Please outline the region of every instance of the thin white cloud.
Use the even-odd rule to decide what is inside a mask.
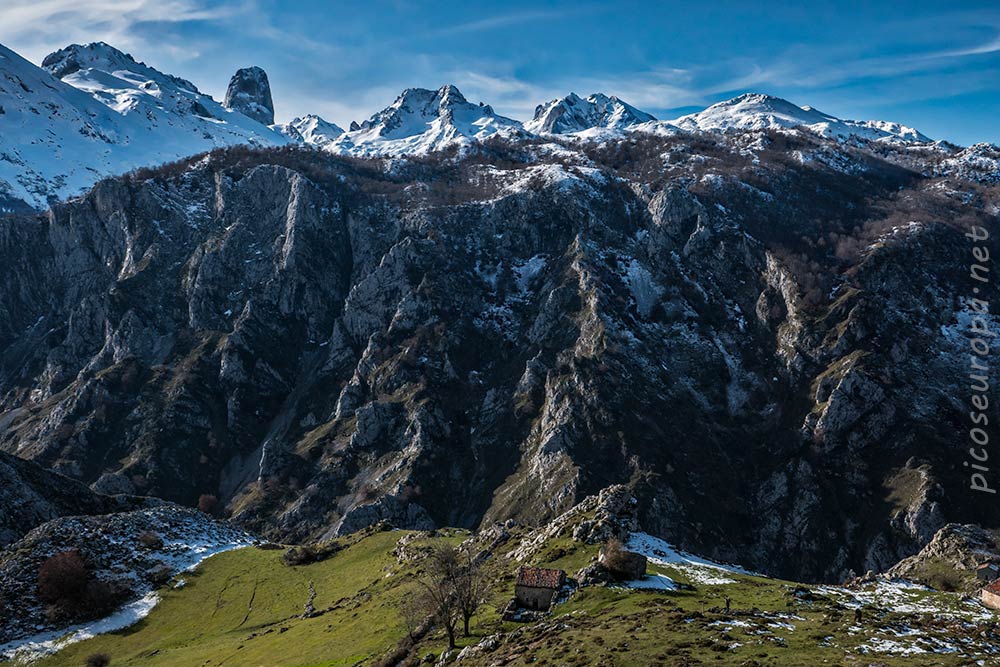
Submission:
[[[460,34],[480,32],[540,21],[563,20],[572,16],[579,16],[607,10],[605,8],[590,6],[579,6],[572,9],[523,11],[497,15],[485,18],[444,27],[424,33],[424,37],[432,37],[451,36]]]
[[[1000,33],[993,39],[981,44],[962,49],[941,52],[933,55],[935,57],[960,57],[982,55],[991,53],[1000,52]]]
[[[0,23],[3,27],[3,37],[5,44],[30,60],[38,62],[49,52],[74,42],[105,41],[119,48],[171,53],[184,52],[184,47],[146,39],[135,29],[138,24],[151,23],[176,24],[197,21],[214,21],[233,16],[247,10],[247,5],[220,7],[210,7],[196,0],[70,0],[6,0],[0,12]]]

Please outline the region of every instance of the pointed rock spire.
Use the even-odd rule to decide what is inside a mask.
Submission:
[[[243,114],[265,125],[270,125],[274,123],[274,111],[271,93],[267,76],[262,68],[254,66],[239,69],[232,78],[227,89],[224,102],[225,107]]]

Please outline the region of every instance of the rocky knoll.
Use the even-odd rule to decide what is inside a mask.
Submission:
[[[276,539],[297,540],[346,532],[376,520],[416,527],[548,521],[604,487],[627,483],[639,502],[634,512],[645,529],[704,556],[802,580],[843,578],[850,571],[880,570],[921,548],[946,521],[997,522],[995,504],[977,502],[956,459],[967,372],[967,226],[996,224],[997,188],[949,173],[935,148],[824,139],[805,134],[758,130],[716,136],[632,137],[599,144],[493,141],[454,155],[364,161],[300,149],[230,150],[99,184],[84,198],[56,206],[45,216],[0,219],[0,358],[0,447],[83,481],[193,504],[204,493],[218,496],[237,521]]]
[[[104,582],[124,600],[137,597],[166,582],[171,576],[196,564],[209,555],[253,542],[250,535],[223,522],[216,521],[199,511],[162,503],[158,506],[135,511],[96,516],[63,517],[48,522],[34,529],[23,538],[0,552],[0,599],[7,601],[5,612],[0,618],[0,645],[22,637],[61,627],[73,620],[93,620],[89,618],[57,618],[47,611],[45,601],[39,599],[39,569],[51,557],[71,551],[80,555],[88,578]]]
[[[1000,563],[1000,540],[995,530],[987,530],[975,525],[947,524],[936,533],[930,542],[916,554],[901,561],[888,570],[888,575],[921,582],[941,590],[962,590],[974,592],[985,583],[976,578],[976,568],[985,563]]]

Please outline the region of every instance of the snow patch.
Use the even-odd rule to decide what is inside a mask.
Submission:
[[[697,583],[708,585],[720,585],[734,583],[734,580],[725,574],[737,574],[751,576],[759,576],[738,566],[721,564],[698,557],[676,549],[664,540],[639,532],[630,534],[626,545],[627,549],[644,555],[651,564],[676,568]]]

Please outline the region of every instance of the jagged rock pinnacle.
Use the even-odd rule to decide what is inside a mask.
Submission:
[[[239,69],[231,79],[227,90],[224,102],[225,107],[239,112],[266,125],[274,124],[274,110],[268,78],[263,69],[254,66]]]

